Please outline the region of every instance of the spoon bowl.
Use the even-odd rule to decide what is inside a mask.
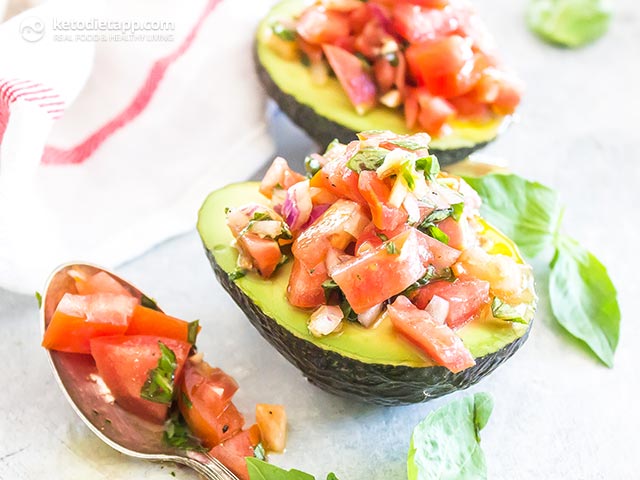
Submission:
[[[122,408],[113,398],[109,390],[100,377],[94,359],[89,355],[47,350],[50,363],[57,382],[74,410],[92,432],[115,450],[132,457],[156,461],[166,461],[179,463],[192,468],[210,480],[239,480],[224,465],[207,453],[181,450],[166,444],[163,439],[164,426],[152,423]],[[109,271],[88,263],[68,263],[57,268],[48,279],[44,290],[40,312],[41,331],[43,335],[64,293],[77,293],[74,280],[70,273],[75,272],[89,276],[102,271],[113,277],[135,297],[140,300],[144,297],[143,293],[131,284]]]

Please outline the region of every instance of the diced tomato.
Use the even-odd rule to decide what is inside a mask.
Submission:
[[[375,105],[376,101],[376,86],[372,79],[370,74],[366,71],[361,60],[353,54],[337,46],[327,44],[323,44],[323,50],[331,67],[336,75],[341,85],[358,113],[363,114]]]
[[[500,80],[498,96],[492,105],[494,111],[499,114],[504,115],[512,114],[520,102],[523,90],[523,86],[520,81],[513,77],[505,75]]]
[[[467,236],[462,223],[467,221],[463,219],[459,221],[454,220],[451,216],[444,220],[438,223],[438,227],[449,237],[448,245],[453,248],[461,250],[467,245]]]
[[[237,244],[251,259],[254,266],[263,278],[267,278],[271,276],[280,262],[282,256],[279,243],[275,240],[268,238],[260,238],[257,234],[247,233],[237,239]]]
[[[422,277],[426,271],[416,230],[412,229],[389,240],[379,247],[349,261],[342,263],[333,270],[332,277],[344,293],[351,306],[356,313],[362,313],[376,305],[401,292]]]
[[[382,179],[380,179],[374,171],[362,171],[359,177],[358,189],[369,205],[373,221],[376,227],[382,230],[394,230],[407,221],[407,213],[403,210],[392,206],[388,204],[391,191],[386,185]]]
[[[458,35],[454,35],[432,41],[410,45],[406,51],[406,57],[410,71],[417,81],[419,85],[427,87],[430,93],[435,96],[452,97],[462,95],[470,90],[478,79],[474,74],[474,54],[471,47],[471,43]]]
[[[375,224],[372,221],[363,231],[361,235],[359,236],[354,250],[357,256],[362,254],[366,251],[377,248],[384,243],[383,238],[393,238],[411,227],[405,224],[401,225],[396,229],[391,231],[382,231],[376,228]]]
[[[294,258],[293,265],[289,281],[287,292],[287,300],[294,306],[302,308],[314,308],[325,303],[325,294],[321,284],[329,278],[324,260],[309,270],[299,259]]]
[[[427,8],[421,8],[414,4],[402,2],[397,2],[393,9],[393,25],[397,32],[411,44],[434,40],[448,35],[454,32],[458,27],[458,22],[452,17],[451,10],[447,9]]]
[[[44,348],[74,353],[90,354],[90,340],[95,337],[124,334],[127,329],[130,318],[138,301],[129,295],[102,294],[86,295],[75,295],[66,293],[59,303],[46,330],[42,343]]]
[[[444,366],[452,372],[457,373],[476,364],[473,357],[462,341],[447,324],[438,324],[429,313],[416,307],[404,296],[398,296],[393,304],[386,308],[394,328],[422,350],[438,364]]]
[[[340,159],[329,162],[318,171],[310,181],[310,186],[315,187],[322,188],[341,198],[345,198],[362,204],[366,203],[359,192],[358,187],[358,174],[354,171],[348,168],[344,160]]]
[[[386,92],[392,88],[396,80],[396,70],[386,58],[380,56],[375,62],[373,66],[373,70],[377,85],[380,92]]]
[[[241,480],[249,480],[249,476],[246,464],[246,457],[254,457],[254,447],[260,442],[260,432],[256,424],[251,427],[237,434],[220,445],[215,446],[211,449],[210,454],[221,462]]]
[[[260,430],[263,446],[268,451],[279,453],[283,452],[286,445],[287,417],[284,407],[281,405],[256,404],[256,421]]]
[[[171,338],[188,343],[189,322],[167,315],[159,311],[138,305],[137,305],[134,310],[130,320],[129,325],[126,331],[126,335],[155,335],[163,337]]]
[[[435,295],[449,301],[449,310],[446,318],[446,322],[449,327],[453,329],[459,329],[478,315],[482,307],[488,303],[490,299],[489,294],[489,283],[482,280],[467,278],[469,279],[457,279],[453,282],[443,281],[438,281],[427,284],[416,291],[412,294],[411,299],[418,308],[424,309]]]
[[[418,238],[423,247],[430,251],[432,256],[429,262],[432,265],[439,271],[452,266],[457,261],[461,254],[461,252],[423,233],[418,231]]]
[[[304,176],[292,170],[289,166],[286,160],[281,157],[276,157],[263,178],[260,186],[259,191],[268,198],[272,198],[273,191],[276,187],[285,190],[297,183],[305,180]]]
[[[196,362],[189,361],[186,365],[181,391],[186,398],[178,397],[180,410],[187,423],[195,435],[202,441],[204,445],[210,448],[232,437],[240,431],[244,424],[244,419],[230,400],[239,387],[234,379],[226,374],[220,369],[212,367],[204,361]]]
[[[125,409],[141,417],[157,423],[164,422],[170,405],[147,400],[141,397],[141,392],[151,370],[156,368],[161,357],[160,342],[174,352],[176,358],[175,383],[176,391],[181,379],[182,371],[191,347],[188,343],[169,338],[154,336],[135,335],[137,336],[116,336],[93,338],[91,342],[91,353],[95,361],[100,375],[110,390],[117,403]]]
[[[418,93],[418,102],[419,106],[418,123],[427,133],[434,135],[438,134],[449,119],[453,117],[456,113],[454,108],[448,101],[441,97],[433,96],[423,91]]]
[[[348,36],[350,32],[350,28],[347,14],[329,10],[319,6],[313,6],[306,9],[299,18],[296,29],[298,33],[303,39],[312,44],[320,44],[331,43],[340,38]]]
[[[482,103],[477,100],[470,94],[474,91],[461,96],[448,99],[447,102],[454,108],[458,115],[462,116],[468,119],[474,119],[481,120],[487,117],[492,111],[486,103]]]
[[[109,293],[119,295],[132,296],[130,292],[121,284],[110,275],[105,272],[101,271],[89,277],[88,278],[81,274],[72,275],[74,279],[78,294],[83,295],[88,295],[100,293]]]
[[[341,199],[332,205],[311,225],[300,233],[292,245],[292,251],[296,259],[300,261],[310,270],[325,260],[328,250],[332,248],[343,250],[360,235],[365,227],[370,221],[364,208],[355,202]]]

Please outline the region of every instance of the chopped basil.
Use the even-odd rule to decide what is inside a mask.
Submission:
[[[308,67],[312,64],[311,63],[309,56],[304,52],[300,52],[300,60],[303,65],[307,67]]]
[[[435,225],[431,225],[427,228],[426,232],[428,235],[441,242],[448,245],[449,241],[449,239],[448,235]]]
[[[460,203],[451,204],[451,207],[452,211],[451,216],[454,220],[458,222],[459,221],[464,210],[464,202],[458,202]]]
[[[296,32],[293,30],[286,27],[280,22],[275,22],[271,25],[271,29],[275,35],[279,38],[284,41],[291,42],[295,41],[296,37]]]
[[[175,353],[162,342],[158,341],[161,354],[156,368],[149,371],[148,376],[141,390],[140,395],[144,399],[163,404],[171,404],[174,392],[174,379],[177,363]]]
[[[375,147],[365,147],[352,156],[347,163],[347,167],[354,171],[360,173],[364,170],[377,170],[383,163],[385,158],[389,151],[387,150]]]
[[[166,445],[182,450],[188,450],[202,452],[208,451],[192,433],[180,413],[177,410],[172,413],[170,417],[165,423],[163,436],[163,440]]]
[[[334,280],[330,278],[322,283],[321,285],[324,291],[326,301],[329,302],[330,299],[333,294],[336,290],[341,293],[339,288],[337,284]]]
[[[181,392],[181,395],[182,401],[186,407],[190,409],[193,407],[193,403],[185,392]]]
[[[225,207],[224,211],[226,215],[227,214],[230,213],[232,209],[228,207]]]
[[[326,303],[333,302],[339,302],[339,305],[343,313],[345,320],[354,322],[357,321],[357,315],[353,310],[351,306],[344,296],[342,291],[334,280],[330,278],[321,284],[324,291]]]
[[[35,293],[35,297],[37,301],[38,305],[38,308],[41,308],[42,306],[42,295],[39,293],[41,292],[36,291]]]
[[[188,335],[187,339],[188,343],[192,344],[192,345],[196,343],[196,339],[199,332],[199,320],[191,321],[188,325]]]
[[[256,458],[263,461],[266,460],[266,452],[261,442],[260,441],[253,449],[255,459]]]
[[[385,53],[384,57],[389,63],[391,66],[396,67],[399,65],[399,58],[396,52],[390,52],[386,54]]]
[[[232,272],[228,275],[230,279],[230,280],[234,281],[245,276],[246,276],[246,270],[244,269],[237,268]]]
[[[358,322],[358,315],[352,308],[349,302],[344,297],[339,305],[343,313],[345,320],[352,322]]]
[[[440,209],[436,209],[431,212],[423,221],[419,227],[427,229],[426,228],[433,224],[438,223],[451,216],[453,211],[452,208],[448,208]]]
[[[389,241],[385,243],[385,248],[387,252],[388,253],[394,255],[400,254],[399,253],[396,246],[393,242]]]
[[[157,304],[155,300],[143,294],[140,301],[141,302],[141,306],[158,311],[161,311]]]
[[[408,295],[414,291],[432,282],[440,280],[451,282],[455,281],[456,278],[451,268],[448,267],[439,271],[432,265],[428,265],[425,275],[413,284],[406,288],[403,292],[404,295]]]
[[[376,232],[375,234],[378,238],[384,242],[388,241],[389,239],[386,235],[382,233]]]
[[[491,305],[492,315],[496,318],[503,320],[519,323],[527,324],[528,322],[524,319],[522,314],[517,309],[510,305],[504,302],[500,299],[498,297],[494,297]]]
[[[436,156],[434,155],[429,155],[429,156],[417,159],[415,163],[416,169],[424,171],[425,178],[428,180],[434,180],[440,172],[440,166]]]
[[[415,187],[415,181],[411,171],[406,168],[402,170],[402,177],[405,181],[409,190],[413,191]]]
[[[306,157],[304,161],[305,170],[308,177],[313,177],[317,172],[321,170],[322,167],[318,158],[318,154],[311,154]]]

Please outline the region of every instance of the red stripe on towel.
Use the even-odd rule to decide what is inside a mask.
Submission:
[[[210,0],[194,26],[177,50],[167,56],[160,59],[154,63],[144,83],[130,104],[119,114],[88,137],[81,143],[70,149],[63,149],[50,146],[45,147],[42,163],[47,164],[78,164],[86,161],[101,144],[117,131],[132,121],[145,110],[170,66],[182,56],[190,47],[207,17],[222,0]]]

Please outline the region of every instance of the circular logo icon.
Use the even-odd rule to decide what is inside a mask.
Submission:
[[[22,20],[20,24],[20,34],[25,41],[32,42],[36,42],[42,39],[45,33],[45,23],[40,17],[28,17]]]

